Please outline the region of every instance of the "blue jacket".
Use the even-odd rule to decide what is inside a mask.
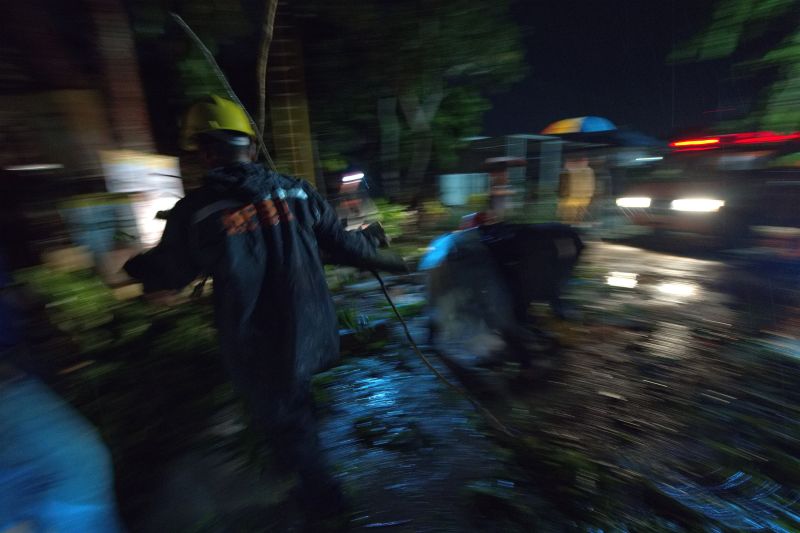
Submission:
[[[264,373],[284,380],[305,381],[314,373],[332,364],[338,357],[339,340],[336,314],[326,283],[320,249],[333,257],[339,263],[362,267],[377,256],[375,243],[360,231],[347,232],[341,225],[333,208],[306,182],[270,172],[257,163],[242,163],[212,171],[206,178],[204,185],[178,202],[169,215],[161,242],[154,249],[130,260],[125,266],[127,273],[143,282],[145,291],[183,288],[200,275],[212,275],[216,319],[222,350],[234,372]]]

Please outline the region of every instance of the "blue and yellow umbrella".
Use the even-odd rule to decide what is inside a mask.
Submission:
[[[602,132],[616,130],[616,126],[609,120],[601,117],[591,116],[570,118],[557,121],[547,126],[542,132],[542,134],[551,135],[557,135],[577,133],[589,133]]]

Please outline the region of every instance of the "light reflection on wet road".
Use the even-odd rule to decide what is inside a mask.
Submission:
[[[798,450],[798,397],[795,388],[798,366],[775,354],[779,344],[790,358],[798,356],[793,336],[795,287],[784,285],[759,267],[742,269],[734,261],[676,256],[617,244],[592,243],[566,296],[578,315],[569,322],[555,320],[544,307],[535,307],[543,329],[556,333],[563,347],[554,374],[502,392],[490,406],[537,444],[537,454],[569,452],[592,466],[575,478],[574,499],[590,502],[602,499],[598,483],[606,483],[608,491],[626,494],[625,484],[644,480],[678,505],[689,516],[736,528],[749,519],[767,530],[781,531],[776,524],[792,522],[781,506],[796,490],[800,477],[794,465],[782,478],[779,474]],[[477,525],[463,490],[472,482],[489,479],[491,483],[516,481],[514,495],[535,510],[540,530],[546,531],[570,516],[548,514],[550,494],[530,478],[539,472],[510,461],[475,420],[467,403],[451,394],[414,359],[397,334],[371,357],[351,359],[334,372],[339,374],[327,387],[330,409],[324,420],[325,442],[364,511],[359,525],[401,521],[392,531],[453,531],[496,530],[497,523]],[[663,510],[635,494],[619,497],[613,518],[594,510],[598,522],[636,529]],[[366,287],[339,303],[367,310],[382,308],[381,294]],[[717,483],[722,489],[711,490],[712,480],[745,471],[748,483]],[[418,300],[421,286],[399,284],[393,289],[398,296]],[[424,318],[412,319],[412,328],[424,339]],[[756,491],[757,486],[773,487],[769,495]],[[745,500],[747,490],[762,496]]]

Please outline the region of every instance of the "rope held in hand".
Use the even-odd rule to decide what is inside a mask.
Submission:
[[[406,337],[414,351],[419,358],[432,372],[436,377],[461,396],[471,403],[476,410],[486,421],[490,426],[510,437],[514,437],[513,432],[505,425],[490,411],[464,389],[446,378],[439,370],[435,368],[431,362],[421,351],[412,337],[405,321],[399,312],[390,295],[384,281],[378,272],[373,270],[372,273],[377,280],[385,297],[402,327]]]

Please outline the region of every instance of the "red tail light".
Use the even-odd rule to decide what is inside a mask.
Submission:
[[[702,150],[718,148],[722,146],[733,145],[761,144],[786,142],[800,140],[800,132],[785,134],[779,134],[772,132],[767,131],[763,132],[750,132],[692,139],[686,139],[670,142],[670,147],[680,150]]]
[[[785,142],[800,139],[800,133],[784,134],[778,134],[771,132],[757,132],[751,133],[737,134],[735,139],[733,140],[733,144],[749,144],[772,143]]]
[[[710,145],[715,145],[720,143],[720,138],[706,138],[704,139],[692,139],[677,141],[670,143],[671,147],[679,148],[690,147],[706,147]]]

